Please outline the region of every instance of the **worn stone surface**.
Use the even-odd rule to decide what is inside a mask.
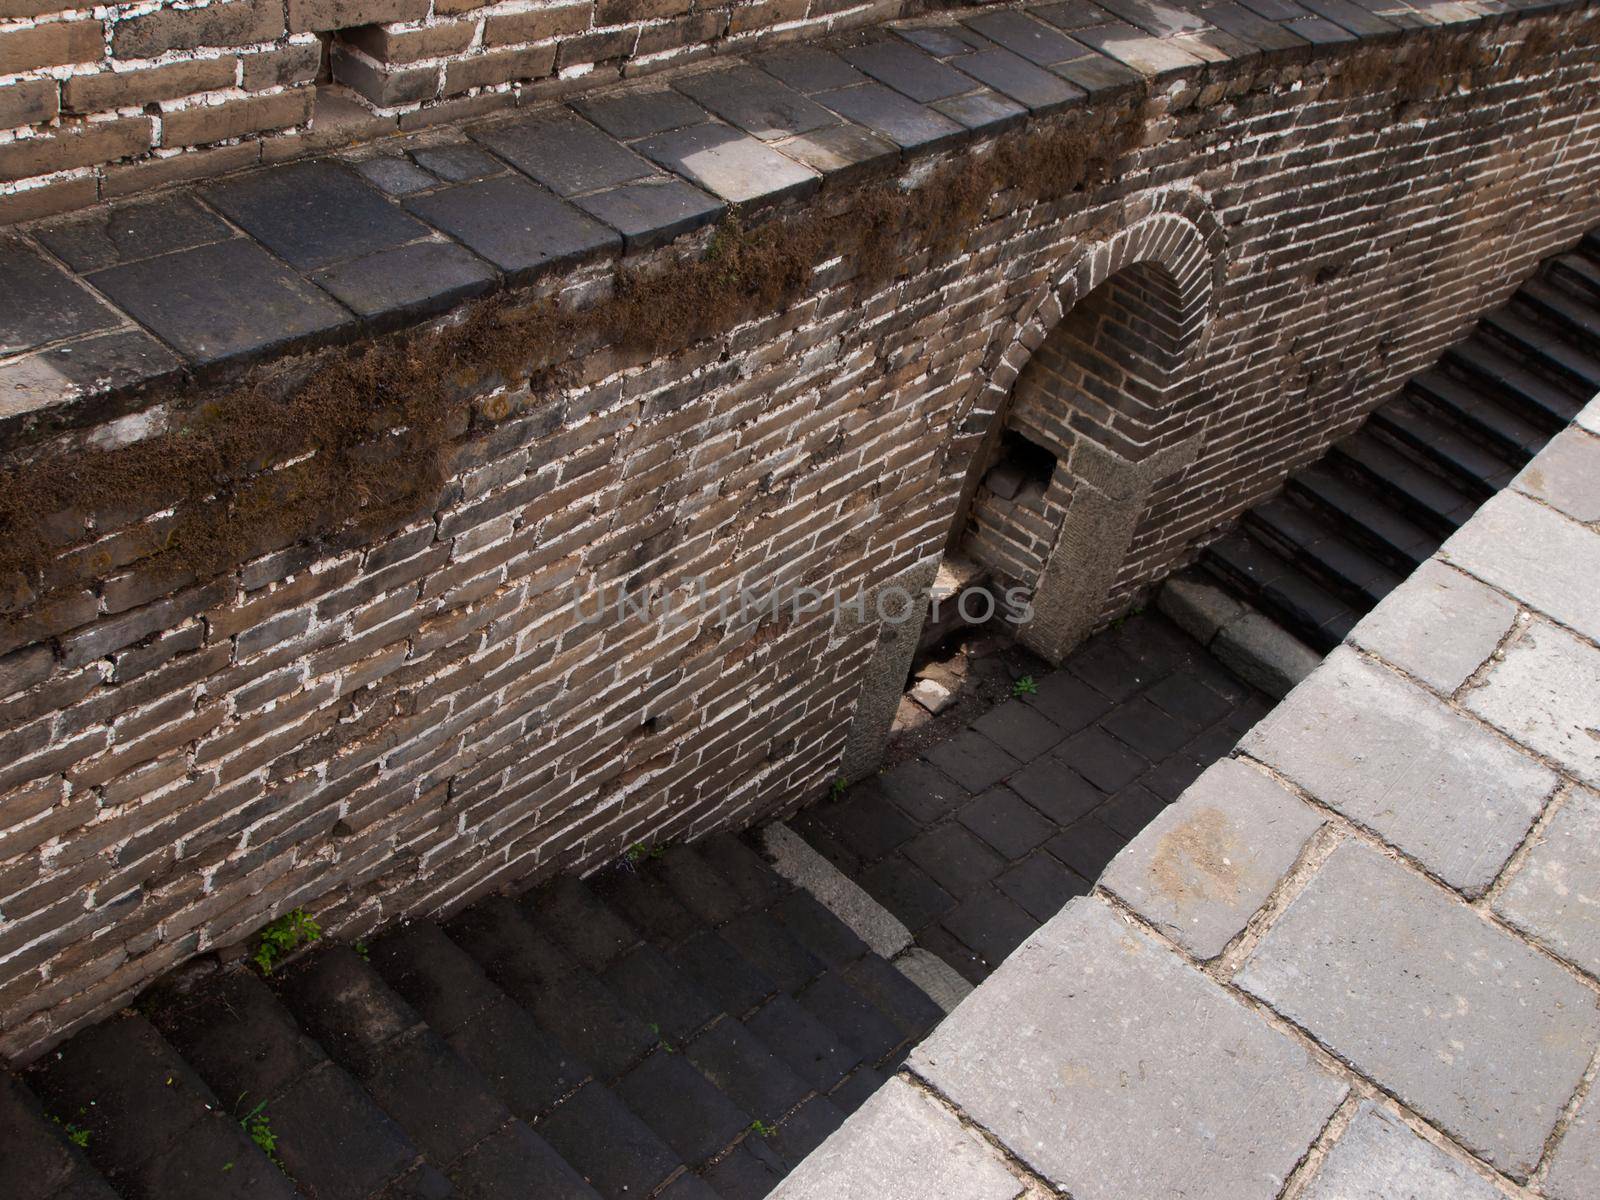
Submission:
[[[234,231],[190,196],[173,194],[155,200],[113,205],[48,223],[36,232],[40,241],[77,271],[87,273],[128,262],[234,237]]]
[[[1600,575],[1600,536],[1516,491],[1504,491],[1487,502],[1474,519],[1443,545],[1440,555],[1445,560],[1594,640],[1600,638],[1600,595],[1593,583]]]
[[[1345,1093],[1345,1086],[1314,1064],[1300,1047],[1148,935],[1129,926],[1101,901],[1076,900],[1028,941],[912,1054],[910,1066],[1051,1183],[1082,1200],[1180,1194],[1222,1200],[1274,1197]]]
[[[1209,960],[1222,952],[1288,872],[1324,818],[1261,771],[1237,760],[1223,760],[1210,768],[1188,788],[1177,803],[1167,808],[1114,860],[1100,882],[1197,957]]]
[[[518,118],[512,121],[492,124],[472,131],[474,137],[523,171],[561,196],[571,196],[649,177],[657,172],[649,163],[622,146],[589,123],[565,114]]]
[[[816,188],[821,177],[745,134],[725,126],[708,124],[660,134],[637,143],[637,150],[732,204],[767,201],[808,194]]]
[[[1590,974],[1600,977],[1600,795],[1589,789],[1575,787],[1536,838],[1514,874],[1493,900],[1496,913],[1512,924]]]
[[[449,242],[423,241],[383,251],[318,272],[313,278],[357,314],[369,320],[397,320],[425,313],[443,311],[472,296],[481,295],[493,287],[497,278],[495,270],[463,248]]]
[[[1415,873],[1357,842],[1339,847],[1266,935],[1235,979],[1410,1107],[1499,1168],[1519,1179],[1529,1175],[1600,1039],[1600,1018],[1595,995],[1555,964]]]
[[[595,249],[619,242],[619,236],[537,185],[517,177],[500,177],[460,185],[408,199],[407,207],[453,236],[512,277],[520,280],[578,259]]]
[[[868,83],[858,86],[819,94],[816,98],[837,114],[869,129],[906,150],[927,150],[949,142],[962,134],[963,125],[878,84]]]
[[[1545,502],[1568,516],[1585,523],[1600,521],[1600,437],[1587,433],[1581,428],[1570,428],[1557,436],[1513,481],[1511,486],[1517,491]]]
[[[1504,1200],[1505,1193],[1442,1150],[1421,1138],[1391,1113],[1368,1100],[1362,1101],[1349,1128],[1340,1136],[1322,1164],[1304,1197],[1308,1200],[1458,1200]]]
[[[1555,1200],[1584,1200],[1600,1192],[1600,1090],[1591,1086],[1589,1093],[1578,1109],[1553,1152],[1543,1188]]]
[[[1245,606],[1216,587],[1189,576],[1173,576],[1162,585],[1158,598],[1160,610],[1203,645],[1209,645],[1213,637],[1223,628],[1246,613]]]
[[[1286,775],[1317,799],[1370,829],[1455,887],[1475,896],[1488,887],[1524,836],[1556,783],[1553,773],[1407,681],[1341,647],[1240,743],[1242,750]]]
[[[1022,1186],[992,1149],[967,1130],[949,1112],[910,1082],[897,1078],[886,1083],[859,1111],[861,1116],[831,1137],[771,1193],[772,1200],[924,1200],[930,1196],[961,1197],[965,1200],[1013,1200],[1022,1194]]]
[[[1218,632],[1211,644],[1214,653],[1233,671],[1275,699],[1285,696],[1316,669],[1321,661],[1315,652],[1270,619],[1257,612],[1246,611]]]
[[[1510,630],[1517,611],[1516,604],[1474,579],[1431,559],[1420,566],[1403,588],[1396,590],[1365,618],[1350,635],[1351,642],[1384,658],[1446,696],[1454,692],[1480,667]]]
[[[12,239],[0,239],[0,287],[9,299],[0,316],[0,353],[16,353],[47,343],[114,326],[118,316],[90,292],[27,245]]]
[[[1600,785],[1600,649],[1541,619],[1530,623],[1462,700],[1465,707],[1590,785]]]
[[[580,208],[622,234],[628,250],[643,249],[662,244],[677,236],[717,220],[726,212],[726,204],[679,180],[664,178],[630,183],[576,198],[572,201]]]

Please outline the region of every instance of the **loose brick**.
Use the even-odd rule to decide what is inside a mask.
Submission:
[[[349,31],[343,38],[381,63],[407,64],[420,60],[457,55],[466,50],[476,34],[477,24],[473,20],[432,25],[417,29],[392,30],[381,24],[368,25]]]
[[[320,43],[287,46],[262,53],[242,56],[242,87],[247,91],[257,91],[272,87],[286,87],[314,81],[320,66],[321,52]]]

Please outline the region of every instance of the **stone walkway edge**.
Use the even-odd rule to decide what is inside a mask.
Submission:
[[[1592,1198],[1600,1194],[1600,781],[1600,396],[1293,691],[1113,861],[1091,895],[1075,899],[1024,943],[921,1044],[898,1074],[772,1193],[776,1200],[998,1200],[1063,1195],[1079,1200],[1274,1200]]]

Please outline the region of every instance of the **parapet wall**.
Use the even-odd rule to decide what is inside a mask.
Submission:
[[[826,791],[846,760],[866,764],[905,640],[870,615],[705,613],[683,624],[593,609],[586,589],[811,588],[825,597],[925,585],[951,534],[965,483],[1022,370],[1083,296],[1131,265],[1146,264],[1174,350],[1161,381],[1064,415],[1061,451],[1076,482],[1047,576],[1068,581],[1035,634],[1046,651],[1069,644],[1383,401],[1553,253],[1600,220],[1600,52],[1588,10],[1411,33],[1391,45],[1153,68],[1149,99],[1125,89],[1011,130],[940,140],[880,172],[839,172],[809,194],[673,245],[617,257],[616,239],[538,282],[395,335],[343,321],[357,345],[279,358],[226,383],[196,360],[146,390],[71,389],[5,420],[8,608],[0,655],[0,1048],[26,1059],[192,955],[236,943],[281,911],[303,904],[331,930],[355,936],[408,913],[448,912],[493,889],[608,862],[632,844],[688,837],[786,812]],[[45,232],[31,229],[17,246],[44,256]],[[10,381],[45,352],[0,363]]]

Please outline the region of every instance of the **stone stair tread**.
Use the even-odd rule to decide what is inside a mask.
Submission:
[[[1582,400],[1486,343],[1487,339],[1473,338],[1447,351],[1444,359],[1455,368],[1484,381],[1502,392],[1521,407],[1526,415],[1544,425],[1553,434],[1566,426],[1584,405]]]
[[[812,1096],[769,1133],[756,1135],[757,1144],[774,1153],[785,1168],[792,1169],[842,1125],[847,1115],[824,1096]]]
[[[331,1061],[318,1044],[304,1034],[267,985],[248,970],[223,971],[187,992],[153,1003],[152,1021],[218,1096],[236,1097],[232,1107],[242,1113],[260,1112],[277,1139],[276,1153],[297,1187],[320,1200],[360,1200],[403,1178],[421,1157],[416,1146],[346,1071]]]
[[[1321,579],[1350,602],[1374,604],[1400,583],[1400,577],[1310,510],[1279,497],[1258,506],[1246,514],[1245,521],[1253,534],[1270,542],[1276,550]]]
[[[458,1200],[526,1200],[529,1196],[543,1200],[597,1200],[597,1193],[548,1142],[519,1121],[511,1121],[471,1149],[449,1174]]]
[[[449,935],[481,965],[488,977],[528,1011],[538,1025],[605,1079],[615,1078],[646,1054],[658,1041],[645,1022],[630,1014],[601,983],[521,917],[511,902],[497,898],[475,904],[448,928]]]
[[[770,910],[804,947],[829,967],[840,967],[856,960],[869,951],[867,947],[843,922],[808,893],[797,890],[786,896]]]
[[[197,1200],[257,1197],[286,1200],[299,1194],[285,1175],[265,1157],[201,1079],[143,1016],[124,1014],[86,1030],[65,1043],[30,1077],[49,1114],[83,1127],[89,1135],[85,1151],[92,1165],[124,1196]]]
[[[1557,256],[1552,262],[1551,274],[1553,278],[1569,281],[1573,289],[1583,289],[1593,297],[1600,297],[1600,261],[1576,252]]]
[[[756,1119],[773,1122],[802,1102],[812,1087],[781,1060],[742,1022],[730,1017],[722,1020],[686,1046],[683,1052],[702,1074]]]
[[[736,891],[748,907],[765,908],[777,902],[793,888],[778,874],[758,852],[737,834],[720,833],[709,836],[692,847],[709,866],[723,877]]]
[[[753,1116],[738,1106],[680,1054],[662,1049],[646,1058],[615,1083],[614,1090],[620,1099],[662,1138],[688,1166],[699,1166],[727,1147],[750,1126]]]
[[[756,1155],[747,1145],[742,1144],[708,1168],[704,1180],[721,1200],[763,1200],[782,1178],[782,1171]]]
[[[1352,535],[1365,538],[1389,557],[1391,564],[1413,567],[1435,551],[1442,540],[1375,495],[1324,464],[1317,463],[1292,476],[1288,486],[1309,502],[1317,504],[1331,521],[1341,522]]]
[[[9,1074],[0,1074],[0,1169],[0,1194],[11,1200],[117,1200],[116,1194],[83,1157],[82,1151],[68,1140],[60,1125],[48,1119],[37,1097],[17,1078]]]
[[[645,875],[641,866],[621,867],[592,878],[588,881],[595,894],[649,940],[663,946],[672,946],[705,930],[707,925],[678,900],[661,880]]]
[[[409,1001],[463,1058],[473,1065],[513,1112],[530,1123],[543,1116],[592,1075],[588,1066],[564,1050],[524,1009],[492,983],[473,960],[432,922],[413,922],[374,942],[372,959],[391,986]]]
[[[1486,499],[1509,481],[1514,472],[1511,465],[1472,441],[1445,421],[1428,412],[1416,401],[1403,396],[1379,408],[1370,421],[1374,430],[1403,443],[1409,448],[1425,456],[1448,473],[1453,481],[1480,499]]]
[[[653,945],[644,943],[634,947],[615,961],[600,976],[602,982],[659,1036],[675,1043],[685,1040],[714,1020],[722,1011],[716,1002],[705,994],[689,975]]]
[[[1565,289],[1549,281],[1548,277],[1537,277],[1524,284],[1515,299],[1546,320],[1561,325],[1569,335],[1580,341],[1585,341],[1592,347],[1600,344],[1600,296],[1590,297],[1587,302]],[[1600,292],[1600,270],[1593,275],[1596,290]]]
[[[563,875],[526,897],[523,905],[540,932],[558,942],[588,970],[598,975],[639,942],[639,935],[629,924],[615,914],[581,879]]]
[[[1496,444],[1499,449],[1513,455],[1519,463],[1533,456],[1548,439],[1548,435],[1507,406],[1495,402],[1483,393],[1444,371],[1428,371],[1410,381],[1408,389],[1461,424]]]
[[[540,1135],[606,1200],[632,1200],[649,1194],[683,1165],[667,1144],[606,1087],[592,1082],[585,1085],[555,1109],[539,1126]]]
[[[1600,388],[1600,361],[1578,347],[1560,331],[1505,308],[1485,318],[1485,323],[1505,342],[1522,354],[1537,361],[1545,370],[1556,373],[1591,393]]]
[[[1365,485],[1379,488],[1408,506],[1415,518],[1432,521],[1441,537],[1447,536],[1462,524],[1476,508],[1476,501],[1438,475],[1422,467],[1390,444],[1363,430],[1336,444],[1330,451],[1329,464],[1343,464],[1346,471],[1362,479]]]
[[[1244,533],[1236,531],[1208,547],[1201,557],[1205,566],[1234,592],[1271,617],[1279,621],[1314,649],[1330,650],[1359,618],[1355,611],[1293,565]]]
[[[650,865],[680,902],[706,924],[716,928],[746,911],[747,903],[731,883],[688,846],[675,845],[667,848],[662,857]]]
[[[865,1060],[864,1054],[848,1044],[789,995],[781,994],[772,998],[744,1023],[776,1057],[819,1092],[831,1091]]]
[[[751,964],[775,985],[774,989],[793,994],[823,972],[826,964],[796,937],[789,927],[768,912],[754,911],[742,915],[716,934],[734,950],[741,960]]]
[[[800,1005],[847,1044],[858,1051],[866,1062],[873,1064],[883,1061],[904,1039],[904,1035],[881,1010],[847,982],[840,970],[830,970],[810,985],[796,998]]]
[[[919,1041],[946,1015],[931,998],[889,962],[878,955],[868,955],[841,969],[844,979],[886,1016],[905,1037]]]
[[[686,1172],[678,1177],[658,1194],[655,1200],[722,1200],[718,1193],[700,1176]]]

